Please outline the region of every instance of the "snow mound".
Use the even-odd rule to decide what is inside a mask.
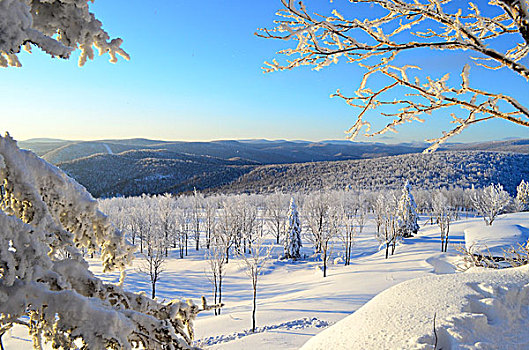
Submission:
[[[202,347],[210,346],[221,343],[229,342],[246,336],[278,329],[289,330],[296,329],[296,330],[308,328],[325,328],[329,326],[329,322],[314,317],[312,318],[306,318],[290,321],[275,325],[270,325],[261,327],[257,327],[255,332],[247,330],[226,335],[222,335],[201,339],[195,342],[195,346]]]
[[[499,270],[473,269],[465,273],[424,277],[401,283],[381,293],[351,315],[309,340],[302,348],[303,350],[330,349],[432,349],[436,348],[453,349],[528,349],[529,345],[527,330],[529,326],[529,266]]]
[[[492,226],[486,226],[482,224],[472,226],[464,230],[465,240],[465,245],[467,250],[477,253],[481,252],[485,254],[500,257],[504,257],[504,251],[512,247],[516,248],[520,245],[524,246],[529,238],[529,229],[523,226],[515,224],[503,224],[498,222]]]

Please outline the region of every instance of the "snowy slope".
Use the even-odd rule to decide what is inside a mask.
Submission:
[[[440,335],[444,326],[449,332],[451,325],[446,318],[449,313],[460,316],[461,307],[468,304],[468,300],[475,300],[477,306],[482,298],[487,302],[488,289],[485,285],[478,290],[464,284],[470,281],[478,287],[480,276],[467,273],[453,274],[455,270],[453,264],[459,258],[452,245],[447,253],[441,253],[438,226],[423,225],[418,236],[407,240],[397,248],[395,255],[385,260],[382,252],[377,251],[377,243],[374,237],[375,226],[370,222],[355,243],[351,266],[331,265],[328,278],[323,278],[319,268],[320,262],[310,258],[295,264],[275,259],[271,261],[259,282],[258,290],[257,321],[258,331],[255,335],[247,331],[251,326],[251,284],[240,264],[234,259],[230,260],[224,282],[223,301],[226,305],[219,317],[208,313],[200,314],[195,324],[197,345],[209,349],[297,349],[310,340],[307,346],[316,346],[329,343],[325,334],[337,334],[351,335],[354,329],[369,329],[369,324],[361,326],[358,320],[370,320],[361,306],[377,305],[376,300],[391,301],[394,307],[379,311],[380,320],[386,320],[399,324],[407,319],[413,320],[415,334],[411,340],[424,336],[420,342],[427,344],[433,331],[433,314],[437,311],[438,329]],[[197,252],[190,250],[190,255],[181,261],[174,252],[157,287],[160,298],[191,298],[197,301],[203,295],[211,298],[211,285],[206,277],[207,265],[203,260],[203,251]],[[451,243],[463,244],[464,229],[484,223],[481,218],[464,218],[451,226]],[[130,267],[125,283],[125,289],[149,292],[148,277],[138,273],[135,267]],[[29,337],[22,328],[11,331],[3,337],[7,349],[27,349]],[[529,228],[529,213],[506,215],[499,217],[494,225],[514,222]],[[411,313],[398,314],[398,308],[406,302],[418,304],[433,303],[425,311],[415,310]],[[403,281],[409,281],[398,292],[399,298],[386,297],[382,294],[375,298],[377,294]],[[410,327],[399,327],[393,328],[395,340],[404,333],[409,334]],[[447,293],[453,289],[453,297],[438,305],[443,290]],[[100,266],[94,259],[91,263],[91,268],[95,273],[101,274]],[[341,254],[340,242],[336,242],[333,252],[333,258]],[[311,247],[305,239],[303,253],[311,255]],[[117,281],[120,276],[109,274],[104,277],[111,281]],[[325,346],[326,350],[334,349],[340,343],[335,342]],[[273,254],[276,258],[281,252],[282,247],[276,246]],[[410,281],[416,277],[432,276],[425,280]],[[512,279],[509,271],[500,281]],[[342,338],[343,344],[351,344],[349,340]],[[476,295],[475,299],[467,299],[467,295]],[[441,289],[444,283],[452,289]],[[424,223],[427,218],[421,218],[420,223]],[[515,279],[522,273],[514,273]],[[516,296],[510,300],[517,302]],[[451,276],[458,276],[452,281]],[[406,310],[413,310],[410,305]],[[318,333],[322,334],[311,340]],[[357,320],[351,324],[350,319]],[[473,318],[469,324],[474,325]]]
[[[529,324],[529,267],[525,266],[520,268],[497,270],[475,268],[465,273],[440,276],[429,276],[404,282],[381,293],[353,314],[310,340],[302,349],[307,350],[326,349],[433,349],[436,343],[438,349],[529,349],[529,339],[526,334]],[[434,334],[434,315],[436,319],[436,330]]]
[[[515,220],[507,220],[506,218],[501,222],[495,223],[491,226],[487,226],[482,222],[468,228],[464,230],[465,236],[465,245],[467,250],[471,250],[475,252],[482,252],[485,254],[491,254],[498,257],[503,257],[505,251],[512,247],[517,247],[526,243],[529,238],[529,228],[521,225],[517,224]]]

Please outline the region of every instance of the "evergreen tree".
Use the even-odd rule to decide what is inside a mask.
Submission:
[[[411,186],[407,180],[402,191],[402,194],[398,203],[398,220],[399,232],[402,237],[410,237],[418,232],[419,228],[418,222],[418,216],[416,211],[417,207],[413,196],[411,193]]]
[[[301,226],[299,218],[299,214],[297,208],[294,198],[292,196],[290,203],[288,215],[288,228],[285,239],[284,246],[284,258],[288,259],[289,258],[296,260],[301,258],[300,251],[301,246],[302,248],[301,235]]]
[[[517,192],[516,199],[520,205],[520,207],[521,211],[525,211],[529,210],[529,183],[523,180],[522,180],[518,186],[517,187]]]

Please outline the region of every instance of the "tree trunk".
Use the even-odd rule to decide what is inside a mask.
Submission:
[[[323,264],[323,275],[324,279],[326,277],[327,263],[327,250],[325,249],[323,253],[324,253]]]
[[[222,272],[220,272],[219,277],[218,295],[218,304],[221,304],[222,302]],[[216,314],[220,315],[221,313],[221,308],[218,308],[217,311],[218,313]]]
[[[218,289],[217,284],[217,280],[215,276],[214,279],[214,303],[216,306],[217,302],[217,291]],[[215,313],[213,314],[218,315],[217,309],[215,307],[214,312]]]
[[[253,302],[252,321],[252,332],[255,332],[256,326],[256,303],[257,285],[257,281],[255,281],[253,287]]]

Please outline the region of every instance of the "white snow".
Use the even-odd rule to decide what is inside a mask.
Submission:
[[[103,143],[103,145],[107,151],[109,155],[110,155],[114,154],[110,147],[106,144]]]
[[[440,276],[429,276],[404,282],[381,293],[352,315],[308,341],[302,349],[306,350],[329,349],[433,349],[436,343],[435,349],[527,349],[529,345],[527,330],[529,326],[529,267],[525,266],[514,269],[493,270],[482,268],[463,273]],[[436,326],[434,334],[434,315],[436,319]]]
[[[452,244],[464,244],[464,229],[484,224],[481,217],[456,221],[451,226],[449,253],[441,253],[438,225],[424,225],[416,237],[406,239],[396,250],[395,255],[386,260],[383,251],[377,251],[374,222],[370,220],[362,233],[355,239],[350,266],[330,265],[326,279],[318,269],[321,262],[308,258],[297,262],[272,260],[260,278],[257,300],[257,331],[251,334],[252,287],[237,259],[230,259],[223,284],[223,301],[226,305],[218,317],[211,312],[200,314],[195,322],[196,344],[207,349],[298,349],[306,343],[305,349],[368,349],[433,348],[433,317],[436,313],[438,344],[459,344],[461,348],[502,348],[497,343],[501,335],[505,333],[505,344],[514,349],[527,347],[517,330],[526,330],[529,325],[521,316],[527,315],[529,270],[524,268],[499,271],[475,270],[465,273],[456,272],[454,266],[459,258]],[[159,299],[188,298],[198,301],[203,294],[211,300],[211,285],[206,277],[207,265],[203,251],[197,252],[193,249],[185,259],[178,259],[178,251],[173,251],[157,288]],[[149,279],[136,270],[141,262],[138,258],[127,271],[124,288],[128,290],[150,292]],[[29,337],[20,327],[5,334],[3,339],[7,349],[26,349]],[[499,216],[493,225],[519,225],[529,228],[529,212]],[[95,259],[90,261],[91,270],[107,281],[118,282],[120,273],[103,274],[101,264]],[[279,257],[283,251],[282,245],[274,245],[273,257]],[[310,256],[313,250],[307,243],[300,253]],[[333,258],[340,255],[340,243],[336,242]],[[402,282],[393,289],[385,290]],[[425,223],[425,217],[418,222]]]
[[[482,222],[465,229],[465,245],[467,250],[471,250],[476,253],[480,252],[487,255],[491,254],[492,256],[499,257],[503,257],[505,251],[512,247],[518,248],[520,245],[524,245],[529,238],[529,228],[516,224],[508,222],[496,222],[491,226],[487,226]]]

